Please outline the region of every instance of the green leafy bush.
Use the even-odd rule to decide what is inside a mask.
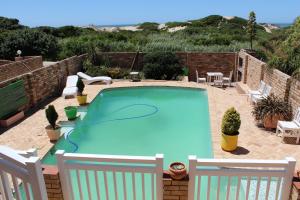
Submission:
[[[154,53],[149,53],[144,56],[144,66],[143,70],[145,77],[146,78],[150,79],[163,80],[176,80],[179,75],[183,75],[183,69],[179,62],[179,60],[176,55],[175,53],[167,52],[152,52]]]
[[[227,135],[238,135],[239,133],[239,129],[241,124],[240,115],[235,109],[235,108],[231,107],[233,108],[228,109],[225,113],[222,120],[222,126],[221,124],[222,133],[226,134]]]
[[[154,22],[147,22],[140,24],[138,28],[141,29],[143,29],[145,31],[157,31],[158,29],[159,24]]]
[[[84,90],[85,86],[82,80],[82,79],[79,78],[76,85],[78,89],[78,94],[81,96]]]
[[[56,129],[56,122],[58,118],[58,115],[56,111],[54,106],[53,105],[49,105],[47,109],[45,111],[46,117],[49,123],[53,129]]]
[[[263,120],[266,116],[270,116],[279,115],[283,117],[285,121],[286,120],[291,120],[292,116],[292,108],[290,104],[288,102],[281,99],[272,94],[266,98],[259,101],[254,106],[252,113],[256,120]]]
[[[58,43],[56,38],[43,32],[37,30],[29,29],[23,29],[21,30],[17,30],[6,32],[0,34],[0,58],[9,59],[13,59],[16,55],[17,50],[21,50],[23,56],[30,56],[41,55],[46,58],[55,58],[58,51]]]

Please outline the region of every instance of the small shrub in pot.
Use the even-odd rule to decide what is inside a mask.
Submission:
[[[237,147],[238,140],[239,130],[241,124],[240,115],[236,110],[236,109],[232,107],[226,111],[223,117],[221,128],[222,132],[222,141],[221,145],[223,150],[228,151],[232,151],[236,149]]]
[[[83,79],[78,79],[77,83],[76,87],[77,85],[78,91],[77,98],[79,105],[83,105],[86,104],[87,100],[87,94],[83,94],[83,93],[85,86],[82,80]]]
[[[58,120],[58,115],[56,111],[54,106],[53,105],[49,105],[47,109],[45,111],[46,117],[49,123],[49,125],[45,128],[47,133],[50,140],[53,141],[57,140],[60,136],[60,127],[56,124],[57,118]]]

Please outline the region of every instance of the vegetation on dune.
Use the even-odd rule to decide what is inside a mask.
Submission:
[[[255,51],[258,58],[268,62],[270,67],[274,67],[288,74],[296,76],[300,74],[300,58],[299,54],[300,48],[300,19],[298,18],[292,27],[273,31],[272,33],[267,33],[262,26],[256,24],[254,13],[251,13],[249,20],[237,17],[227,18],[217,15],[213,15],[200,19],[183,22],[170,22],[166,23],[166,27],[162,29],[158,28],[159,24],[154,22],[146,22],[139,25],[140,31],[130,31],[120,30],[117,32],[96,31],[90,28],[85,28],[70,26],[65,26],[57,28],[44,26],[43,27],[29,28],[20,24],[18,20],[0,17],[0,59],[13,59],[16,55],[18,49],[22,50],[22,55],[41,55],[50,60],[57,60],[76,55],[98,51],[132,51],[155,52],[193,51],[202,52],[227,52],[238,51],[243,48],[247,49],[252,46]],[[122,74],[117,66],[109,66],[116,68],[113,70],[105,68],[98,63],[95,64],[102,73],[107,74],[111,72],[114,74]],[[169,28],[182,27],[185,26],[185,29],[171,33],[166,30]],[[98,70],[93,69],[92,73]]]

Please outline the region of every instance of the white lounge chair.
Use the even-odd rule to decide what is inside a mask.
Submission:
[[[89,84],[96,82],[105,82],[107,84],[111,84],[112,80],[112,78],[111,77],[103,76],[92,77],[82,72],[78,72],[77,75],[82,78],[84,83]]]
[[[199,75],[197,69],[196,71],[196,79],[197,83],[206,83],[206,78],[204,77],[200,77],[199,79]]]
[[[226,83],[228,83],[229,86],[231,86],[231,82],[233,74],[233,71],[230,71],[230,73],[229,77],[223,77],[223,84]]]
[[[248,93],[250,99],[252,96],[253,95],[261,95],[263,92],[265,88],[266,84],[265,82],[261,80],[260,83],[258,90],[249,90]]]
[[[76,75],[71,75],[73,76],[68,76],[67,79],[66,86],[63,91],[62,95],[65,99],[66,96],[74,96],[74,98],[77,94],[78,89],[77,86],[78,76]]]
[[[278,121],[276,132],[277,136],[278,135],[281,133],[282,139],[283,141],[285,137],[296,137],[297,139],[297,141],[295,142],[299,143],[300,139],[300,107],[299,107],[294,117],[293,121]]]
[[[259,102],[258,101],[268,97],[270,95],[272,88],[271,86],[267,85],[266,85],[262,93],[263,94],[251,95],[251,101],[255,103]]]

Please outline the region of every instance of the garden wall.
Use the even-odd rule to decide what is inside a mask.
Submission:
[[[300,84],[299,80],[297,80],[282,72],[276,69],[269,69],[266,67],[266,63],[263,62],[246,53],[244,50],[239,53],[239,57],[243,59],[243,65],[244,71],[242,79],[244,83],[248,85],[248,87],[254,90],[258,88],[261,79],[272,87],[271,93],[291,103],[294,111],[300,106]]]
[[[14,61],[16,62],[11,61],[10,63],[2,65],[0,65],[0,82],[14,77],[20,75],[27,73],[36,69],[42,68],[43,66],[43,61],[41,56],[35,56],[33,57],[24,57],[24,59],[19,61]]]
[[[236,53],[209,53],[189,52],[191,53],[185,52],[178,52],[176,53],[180,60],[181,64],[189,68],[189,79],[196,82],[196,76],[195,71],[198,70],[200,76],[206,76],[206,73],[210,71],[215,72],[222,72],[225,76],[229,76],[230,71],[235,70],[236,62],[237,58]],[[102,52],[97,54],[97,58],[102,61],[105,57],[109,60],[111,65],[117,67],[128,69],[131,69],[132,64],[136,56],[136,52]],[[139,53],[136,59],[135,65],[132,70],[141,71],[143,67],[143,58],[146,53]]]
[[[46,99],[53,96],[57,96],[61,95],[61,93],[65,85],[67,76],[75,74],[82,69],[82,64],[83,60],[87,55],[82,55],[80,56],[74,56],[58,62],[52,65],[34,70],[7,80],[0,82],[0,87],[3,87],[7,85],[20,79],[24,81],[25,89],[27,96],[29,101],[26,107],[27,109],[31,107],[36,105]]]

